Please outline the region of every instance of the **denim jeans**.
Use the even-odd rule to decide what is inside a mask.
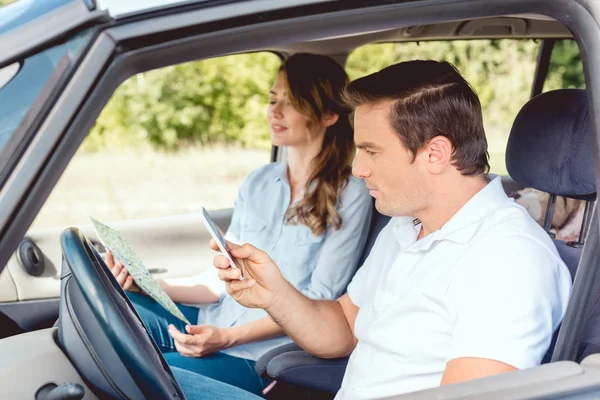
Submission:
[[[239,400],[253,400],[262,399],[261,397],[239,388],[213,379],[202,376],[181,368],[173,367],[172,371],[187,399],[188,400],[212,400],[216,399]]]
[[[260,394],[268,382],[257,375],[254,369],[255,361],[231,356],[219,352],[213,355],[197,358],[183,356],[177,352],[173,340],[168,332],[168,325],[172,324],[180,331],[185,332],[185,323],[175,317],[148,296],[127,292],[128,296],[152,337],[160,349],[169,365],[194,372],[198,375],[191,374],[192,376],[214,385],[216,380],[244,389],[239,392],[249,394],[243,390],[256,394]],[[198,318],[198,308],[177,304],[178,307],[187,319],[194,324]],[[190,383],[193,379],[188,377],[186,387],[194,393]],[[198,374],[213,379],[201,379]],[[229,386],[222,384],[225,388]],[[182,376],[188,376],[182,373]]]

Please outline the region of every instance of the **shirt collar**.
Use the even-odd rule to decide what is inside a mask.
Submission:
[[[283,182],[289,185],[288,172],[287,164],[281,161],[273,170],[275,182]],[[317,184],[317,180],[316,179],[311,182],[310,191],[314,190]],[[304,192],[304,186],[302,189],[302,195]]]
[[[489,176],[493,179],[487,185],[476,194],[441,228],[422,239],[417,242],[417,238],[421,228],[421,224],[412,217],[394,217],[391,223],[391,227],[394,233],[396,239],[402,248],[406,248],[416,243],[415,250],[428,250],[435,242],[447,239],[461,244],[468,243],[473,237],[485,217],[507,201],[508,197],[505,193],[501,182],[501,178],[497,176]]]
[[[470,241],[481,224],[487,216],[507,202],[508,198],[503,188],[500,176],[489,177],[493,179],[463,206],[439,231],[438,240],[446,239],[454,241],[458,243],[466,243]]]
[[[280,162],[273,171],[274,173],[274,178],[276,182],[278,182],[282,181],[286,183],[288,183],[287,169],[287,164],[283,162]]]
[[[406,216],[402,216],[400,217],[393,217],[389,223],[393,232],[394,236],[401,247],[403,249],[408,247],[415,243],[419,234],[421,225],[420,225],[419,221],[412,217]]]

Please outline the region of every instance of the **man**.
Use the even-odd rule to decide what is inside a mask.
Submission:
[[[215,264],[231,295],[242,305],[265,309],[295,342],[314,355],[327,358],[351,355],[338,399],[367,399],[380,398],[539,365],[565,312],[571,284],[569,273],[548,236],[528,215],[526,211],[505,195],[499,178],[488,181],[487,147],[479,100],[468,84],[450,64],[431,61],[413,61],[395,65],[351,83],[345,93],[346,102],[355,109],[355,143],[359,150],[353,166],[353,174],[365,180],[379,212],[394,217],[378,237],[370,255],[349,286],[348,293],[336,301],[319,301],[306,298],[285,281],[268,255],[248,244],[240,247],[232,246],[232,255],[238,259],[248,278],[239,281],[239,269],[231,269],[223,256],[216,256]]]

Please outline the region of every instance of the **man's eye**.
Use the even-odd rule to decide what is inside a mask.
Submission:
[[[363,149],[364,152],[371,156],[375,154],[373,151],[368,151],[370,150]]]

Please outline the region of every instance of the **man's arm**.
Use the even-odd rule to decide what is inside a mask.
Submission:
[[[454,319],[452,344],[447,365],[441,383],[448,384],[531,367],[539,365],[551,342],[553,332],[566,308],[571,282],[569,272],[554,254],[541,243],[524,236],[502,234],[482,239],[465,253],[447,294]]]
[[[271,306],[266,309],[271,316],[296,343],[305,350],[314,355],[323,358],[334,358],[346,356],[352,352],[357,342],[353,331],[354,323],[358,310],[347,294],[335,301],[331,300],[309,300],[290,285],[286,293],[285,301],[277,301]]]
[[[279,269],[267,254],[248,244],[240,246],[228,242],[228,247],[240,268],[229,268],[229,261],[222,255],[215,257],[214,264],[219,270],[219,278],[225,282],[228,293],[238,302],[247,307],[265,309],[277,324],[281,326],[286,333],[304,349],[317,356],[327,358],[341,357],[349,354],[354,348],[356,340],[352,331],[358,308],[352,304],[348,296],[343,296],[339,301],[311,300],[304,296],[283,278]],[[240,280],[240,269],[244,271],[245,280]],[[211,248],[218,248],[211,240]]]
[[[516,368],[502,362],[483,358],[466,357],[450,360],[447,364],[441,381],[441,385],[451,384],[498,374],[516,370]]]

